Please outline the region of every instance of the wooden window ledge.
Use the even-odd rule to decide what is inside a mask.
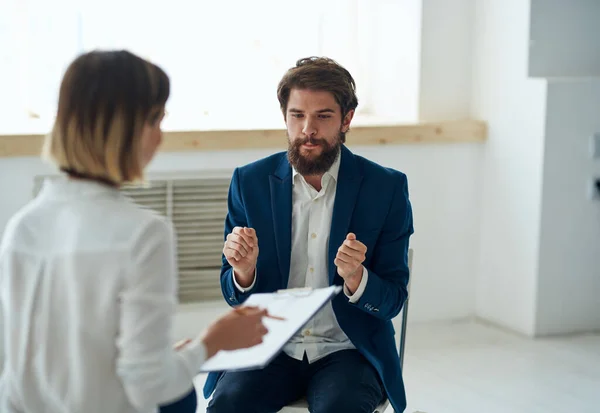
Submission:
[[[408,144],[453,143],[484,142],[487,137],[487,127],[485,122],[473,120],[460,120],[409,124],[352,127],[348,135],[348,143],[354,146],[371,146]],[[271,129],[267,130],[219,130],[166,132],[161,151],[172,152],[250,149],[269,148],[279,148],[283,150],[286,146],[285,133],[284,129]],[[43,135],[0,135],[0,157],[22,157],[39,155],[44,137]]]

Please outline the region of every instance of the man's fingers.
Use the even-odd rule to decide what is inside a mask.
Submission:
[[[234,236],[231,237],[231,238],[227,240],[225,246],[230,249],[238,251],[244,257],[251,253],[251,247],[248,245],[246,243],[242,238]]]
[[[353,249],[345,245],[342,245],[338,250],[339,253],[343,253],[352,257],[358,260],[364,261],[366,251],[364,250],[359,250]]]
[[[355,266],[355,264],[353,263],[349,263],[345,262],[338,258],[337,257],[334,261],[334,263],[338,269],[339,270],[341,270],[345,272],[350,272]]]
[[[231,259],[238,261],[242,258],[241,254],[236,250],[232,249],[228,247],[225,247],[223,251],[223,253],[228,260]]]
[[[256,241],[257,241],[256,231],[252,228],[248,227],[244,227],[242,232],[243,232],[245,236],[249,237],[251,240]]]
[[[248,255],[249,251],[242,246],[241,245],[230,242],[229,242],[225,245],[224,250],[229,251],[231,251],[242,257],[244,257]]]
[[[247,227],[245,227],[244,230],[245,234],[252,238],[252,239],[256,238],[256,232],[253,228]]]
[[[246,243],[251,247],[254,247],[257,243],[257,241],[254,232],[254,235],[250,235],[246,232],[250,229],[253,233],[254,230],[246,227],[235,227],[232,232],[234,234],[239,236],[243,238]]]
[[[333,263],[338,267],[345,267],[352,268],[360,266],[364,260],[362,257],[357,259],[355,256],[352,256],[340,251],[336,254],[336,258]]]
[[[345,240],[342,245],[347,247],[351,249],[362,253],[366,252],[366,246],[359,241],[357,240]]]
[[[360,266],[362,262],[352,257],[346,256],[338,256],[337,258],[339,261],[340,265],[350,267],[355,267]]]
[[[234,242],[243,246],[249,251],[252,247],[251,243],[248,242],[247,239],[242,236],[237,234],[231,233],[226,238],[226,242]]]
[[[229,249],[225,249],[227,250],[224,250],[224,254],[227,260],[231,260],[238,261],[241,259],[238,252]]]
[[[355,260],[353,257],[341,251],[338,251],[337,255],[336,253],[336,258],[345,263],[350,264],[354,262]]]
[[[232,234],[234,234],[245,238],[249,236],[246,234],[245,227],[236,227],[232,230]]]

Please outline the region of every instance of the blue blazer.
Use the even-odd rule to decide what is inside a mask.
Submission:
[[[406,400],[392,320],[400,312],[407,297],[409,239],[413,231],[412,211],[408,195],[406,176],[400,172],[383,167],[353,153],[343,145],[333,213],[328,251],[330,285],[343,285],[343,279],[338,275],[334,261],[337,251],[349,232],[355,233],[358,240],[367,246],[366,259],[363,264],[369,273],[368,283],[361,299],[355,304],[350,303],[345,294],[340,294],[333,299],[332,304],[339,325],[354,345],[370,362],[380,375],[391,403],[396,411],[405,411]],[[230,266],[224,257],[220,276],[223,295],[231,306],[240,305],[254,292],[273,292],[287,287],[290,267],[292,218],[292,171],[285,152],[281,152],[235,170],[231,182],[228,200],[228,213],[225,224],[225,237],[236,226],[252,227],[256,230],[260,251],[257,263],[257,278],[253,289],[242,294],[234,286]],[[204,389],[205,398],[210,398],[220,374],[209,374]]]

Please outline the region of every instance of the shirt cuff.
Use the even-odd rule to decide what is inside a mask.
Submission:
[[[186,345],[178,351],[177,350],[177,355],[185,360],[187,365],[191,368],[190,372],[194,377],[201,370],[201,366],[205,363],[207,359],[207,355],[206,348],[202,340],[198,337]]]
[[[245,293],[251,290],[254,286],[256,282],[257,271],[255,268],[255,273],[254,278],[252,283],[249,287],[245,288],[240,286],[237,281],[235,275],[234,270],[232,267],[232,272],[233,282],[238,291],[242,293]]]
[[[354,304],[358,302],[364,293],[368,280],[368,270],[363,265],[363,272],[361,281],[357,289],[353,295],[348,288],[345,283],[343,287],[344,293],[349,299],[350,302]]]

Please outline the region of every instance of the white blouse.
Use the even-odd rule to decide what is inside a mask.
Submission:
[[[101,412],[122,413],[156,412],[159,405],[179,398],[192,388],[192,382],[205,358],[205,348],[197,339],[178,352],[173,349],[172,325],[177,303],[176,254],[173,227],[164,218],[138,207],[115,189],[95,182],[62,178],[46,182],[40,195],[15,215],[7,225],[0,248],[0,409],[4,413],[44,412],[49,413]]]

